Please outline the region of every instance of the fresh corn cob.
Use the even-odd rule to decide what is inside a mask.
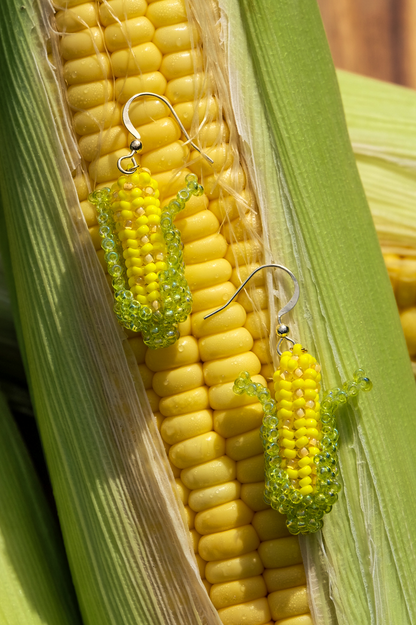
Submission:
[[[384,257],[399,309],[403,329],[410,357],[411,357],[414,371],[416,375],[416,255],[410,256],[404,256],[385,252]]]
[[[271,361],[266,339],[269,328],[264,277],[256,278],[255,305],[244,293],[236,304],[206,323],[203,315],[224,303],[262,258],[261,225],[241,167],[236,174],[242,198],[252,208],[243,221],[235,199],[220,192],[216,174],[197,162],[189,168],[201,178],[207,194],[191,200],[176,221],[184,243],[185,276],[193,294],[192,328],[183,328],[178,343],[162,351],[147,351],[140,337],[130,339],[169,457],[197,556],[199,570],[207,588],[224,624],[244,622],[260,625],[274,619],[289,618],[291,625],[311,622],[307,612],[305,581],[297,539],[289,536],[279,515],[263,502],[264,463],[259,431],[262,416],[261,407],[255,400],[238,398],[232,392],[232,382],[243,369],[265,384],[261,371],[271,380]],[[62,38],[62,52],[69,104],[74,110],[74,130],[80,135],[79,150],[88,167],[88,177],[78,176],[75,180],[84,216],[104,268],[104,253],[100,249],[99,226],[87,197],[89,185],[111,186],[118,177],[116,161],[127,153],[128,136],[120,121],[122,103],[139,91],[151,91],[167,96],[187,130],[195,114],[194,93],[203,82],[201,53],[190,45],[198,42],[198,33],[187,23],[183,3],[176,0],[161,0],[147,4],[140,0],[110,0],[97,7],[95,3],[81,3],[56,15],[59,29],[70,33]],[[180,135],[162,102],[148,101],[132,106],[131,119],[137,125],[144,144],[140,165],[150,170],[167,202],[181,187],[188,170],[182,169],[189,152],[179,141]],[[229,130],[219,117],[216,99],[199,102],[197,114],[208,112],[209,120],[200,133],[201,144],[214,146],[209,152],[223,184],[231,182],[233,157],[227,143]],[[182,167],[179,175],[174,176],[174,169]],[[74,19],[78,12],[83,22]],[[286,579],[285,568],[291,568]]]

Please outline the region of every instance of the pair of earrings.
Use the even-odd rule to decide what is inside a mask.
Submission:
[[[140,97],[155,97],[167,105],[189,142],[208,162],[213,163],[212,159],[203,153],[191,140],[169,101],[163,96],[145,91],[130,98],[123,109],[123,122],[129,132],[135,137],[130,145],[131,153],[119,159],[117,165],[122,174],[112,188],[105,188],[91,193],[88,200],[96,206],[102,248],[114,291],[114,311],[119,321],[125,328],[142,333],[145,344],[153,349],[166,347],[174,343],[179,337],[178,324],[186,320],[192,309],[192,296],[185,278],[181,236],[174,224],[174,219],[193,195],[200,196],[204,190],[193,173],[185,177],[186,185],[166,207],[161,208],[158,185],[148,169],[139,167],[134,157],[143,147],[140,135],[131,122],[129,116],[129,110],[132,103]],[[125,170],[123,166],[124,159],[131,159],[132,164]]]
[[[369,391],[373,385],[362,369],[356,371],[351,381],[325,393],[320,403],[321,368],[316,359],[301,345],[289,337],[289,327],[282,322],[282,317],[293,309],[299,298],[299,285],[293,273],[283,265],[269,264],[257,268],[245,281],[223,307],[207,315],[205,319],[221,311],[233,301],[255,273],[269,267],[281,269],[289,274],[295,286],[294,293],[289,302],[278,312],[277,349],[280,359],[279,365],[273,376],[275,399],[263,384],[253,382],[248,372],[242,372],[235,381],[233,389],[236,394],[247,394],[258,399],[262,406],[264,415],[260,432],[263,444],[265,461],[265,501],[274,509],[287,516],[287,527],[292,534],[306,534],[315,532],[322,528],[324,514],[329,513],[337,500],[340,489],[338,458],[337,454],[339,434],[335,426],[335,413],[338,408],[357,396],[360,390]],[[280,348],[284,339],[292,344],[291,348],[282,352]]]
[[[299,285],[293,273],[282,265],[268,264],[256,268],[225,305],[204,318],[217,314],[229,305],[257,272],[265,268],[278,268],[289,274],[295,286],[293,297],[278,313],[277,344],[280,364],[273,376],[275,399],[262,384],[253,383],[248,372],[242,372],[235,381],[233,389],[236,394],[247,394],[258,399],[262,405],[264,416],[260,434],[263,442],[265,461],[265,501],[287,517],[287,527],[292,534],[307,534],[321,529],[323,516],[331,510],[340,489],[338,459],[338,433],[335,427],[335,413],[337,408],[357,396],[360,390],[370,390],[372,385],[362,369],[358,370],[351,381],[326,393],[320,404],[321,369],[316,359],[301,345],[289,337],[289,327],[282,322],[282,317],[293,309],[299,298]],[[118,166],[122,175],[113,186],[91,193],[89,200],[96,205],[105,258],[115,294],[114,310],[119,321],[126,328],[141,332],[145,344],[152,348],[162,348],[173,344],[179,336],[178,324],[186,320],[192,309],[192,297],[185,277],[181,237],[173,222],[192,195],[201,195],[204,191],[194,174],[187,174],[186,185],[164,209],[160,207],[158,184],[147,169],[138,167],[134,157],[143,148],[140,137],[129,118],[129,108],[133,101],[141,97],[156,97],[168,106],[189,142],[203,157],[212,162],[191,140],[171,105],[163,96],[147,92],[134,95],[126,104],[123,111],[123,123],[135,138],[130,145],[131,153],[119,159]],[[293,346],[282,352],[280,348],[284,339]],[[121,165],[125,159],[131,159],[132,164],[127,170]]]

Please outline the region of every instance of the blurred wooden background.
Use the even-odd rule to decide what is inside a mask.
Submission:
[[[318,0],[321,13],[336,67],[380,79],[416,88],[416,0]]]

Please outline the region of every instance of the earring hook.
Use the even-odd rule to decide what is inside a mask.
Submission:
[[[164,96],[150,92],[142,92],[131,97],[125,104],[122,115],[123,122],[126,128],[135,138],[130,145],[131,153],[118,159],[117,164],[118,169],[124,174],[131,174],[137,170],[138,166],[134,158],[135,154],[141,151],[143,147],[140,134],[131,122],[129,116],[129,109],[131,104],[137,99],[141,97],[154,97],[165,103],[171,112],[191,146],[200,153],[202,157],[212,165],[214,161],[192,142],[187,132],[174,109],[168,100]],[[122,166],[122,161],[131,158],[134,167],[126,171]]]
[[[298,282],[294,274],[287,268],[278,264],[265,264],[255,269],[242,284],[224,306],[210,313],[203,318],[205,320],[223,310],[234,300],[249,281],[257,272],[265,268],[276,268],[284,270],[291,278],[294,284],[295,289],[292,297],[289,301],[278,313],[278,325],[276,332],[279,339],[277,347],[277,351],[280,357],[281,355],[280,346],[283,340],[285,339],[294,345],[295,341],[288,336],[289,332],[289,327],[282,323],[282,317],[293,309],[299,300],[300,290]]]

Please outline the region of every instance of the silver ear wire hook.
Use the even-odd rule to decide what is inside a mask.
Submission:
[[[276,268],[284,270],[291,278],[295,287],[293,296],[290,300],[278,313],[278,325],[276,332],[279,339],[277,346],[277,351],[280,357],[281,355],[280,346],[283,340],[285,339],[294,345],[295,341],[288,336],[289,332],[289,327],[282,323],[282,316],[293,310],[299,299],[300,291],[298,282],[294,274],[290,270],[283,266],[278,264],[265,264],[255,269],[237,290],[225,305],[215,311],[210,313],[203,318],[205,320],[223,310],[234,300],[249,281],[257,272],[265,268]]]
[[[118,169],[124,174],[132,174],[139,167],[134,158],[135,154],[141,151],[143,147],[140,134],[130,121],[129,114],[130,105],[137,99],[141,97],[154,97],[165,103],[171,112],[178,124],[181,130],[186,137],[191,146],[200,153],[202,157],[212,165],[214,161],[192,142],[187,132],[169,101],[163,96],[149,92],[142,92],[131,97],[125,104],[122,115],[123,122],[126,128],[135,138],[130,145],[131,153],[118,159],[117,164]],[[126,170],[122,167],[122,161],[131,158],[133,165],[132,169]]]

